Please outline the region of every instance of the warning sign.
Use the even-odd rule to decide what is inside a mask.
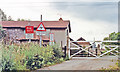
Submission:
[[[32,26],[26,26],[25,29],[25,33],[34,33],[34,27]]]
[[[41,22],[37,28],[36,31],[46,31],[46,30],[42,22]]]

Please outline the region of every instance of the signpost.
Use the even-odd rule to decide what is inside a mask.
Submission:
[[[42,45],[42,35],[46,35],[42,32],[45,31],[46,31],[44,24],[42,22],[42,14],[41,16],[41,21],[36,30],[37,31],[39,32],[40,40],[40,48]]]
[[[49,41],[50,45],[54,45],[54,33],[49,33],[49,37],[50,43]]]

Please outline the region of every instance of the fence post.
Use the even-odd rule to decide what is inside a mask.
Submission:
[[[66,57],[66,45],[64,48],[64,57]]]
[[[61,45],[61,49],[63,45],[62,44],[62,40],[61,43],[60,42]]]
[[[89,47],[88,49],[88,58],[89,56]]]
[[[97,55],[97,47],[96,49],[96,57]]]

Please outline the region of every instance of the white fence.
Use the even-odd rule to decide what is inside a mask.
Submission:
[[[101,57],[109,53],[111,53],[113,55],[118,57],[118,56],[119,52],[118,51],[117,49],[120,47],[117,45],[109,44],[111,45],[106,45],[103,43],[120,43],[120,41],[116,41],[118,40],[114,41],[70,41],[69,44],[69,51],[68,55],[69,53],[69,58],[71,58],[76,55],[82,52],[83,51],[84,51],[97,58]],[[104,50],[105,52],[99,55],[96,55],[96,54],[92,52],[87,50],[88,48],[95,49],[94,47],[95,47],[98,49],[97,46],[99,44],[99,50],[105,49]],[[85,47],[85,49],[82,45],[81,47],[80,44],[76,44],[79,42],[89,42],[90,44],[90,45]],[[70,56],[70,52],[71,50],[75,50],[75,49],[79,50],[79,51],[71,55]],[[114,53],[111,51],[115,51],[116,53]],[[75,47],[71,47],[71,45],[73,46]],[[107,47],[108,49],[109,50],[106,49]],[[116,54],[117,52],[118,53],[118,54]],[[95,46],[95,45],[96,45],[96,46]]]

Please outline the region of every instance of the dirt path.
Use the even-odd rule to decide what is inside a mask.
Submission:
[[[110,64],[112,66],[114,66],[117,61],[117,57],[113,56],[105,56],[107,57],[102,57],[98,59],[94,58],[74,58],[68,61],[63,62],[63,63],[51,66],[39,69],[40,70],[98,70],[102,68],[102,67],[105,68],[109,68]]]

